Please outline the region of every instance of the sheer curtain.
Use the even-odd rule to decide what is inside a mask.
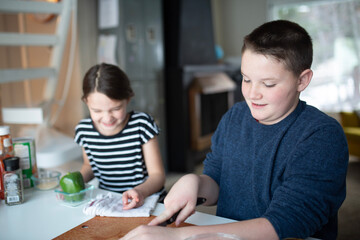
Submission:
[[[293,0],[268,0],[268,7],[270,20],[281,19],[290,20],[296,22],[305,28],[311,36],[313,41],[314,57],[312,68],[314,72],[313,79],[308,88],[301,94],[300,98],[324,111],[331,112],[360,110],[360,95],[359,91],[360,75],[360,0],[330,0],[326,1],[322,0],[305,1]]]

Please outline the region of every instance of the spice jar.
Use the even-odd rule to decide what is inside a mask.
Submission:
[[[2,151],[2,153],[5,159],[6,158],[12,156],[14,156],[14,152],[13,147],[12,138],[10,134],[10,127],[8,126],[0,126],[0,137],[1,145],[0,147]]]
[[[5,174],[4,172],[3,176],[5,195],[5,203],[8,205],[14,205],[23,203],[24,199],[23,187],[22,172],[20,168],[20,161],[19,157],[10,157],[3,160],[5,169]]]
[[[2,157],[2,151],[0,148],[0,199],[4,199],[4,190],[3,177],[2,177],[5,171],[5,169]]]
[[[5,158],[14,156],[12,140],[10,133],[10,127],[8,126],[0,126],[0,177],[0,199],[4,199],[4,188],[3,179],[2,177],[5,171],[4,169],[4,165],[3,161]]]

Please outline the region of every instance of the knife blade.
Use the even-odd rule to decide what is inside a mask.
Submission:
[[[167,220],[157,225],[160,226],[166,226],[173,223],[176,219],[182,209],[181,209],[173,215]],[[196,206],[200,205],[206,202],[206,198],[198,197],[197,199]]]

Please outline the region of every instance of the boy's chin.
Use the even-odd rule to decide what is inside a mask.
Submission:
[[[251,113],[252,117],[258,121],[260,120],[260,122],[263,118],[263,116],[257,112],[252,110],[251,109]]]
[[[260,114],[252,114],[254,113],[251,114],[254,119],[258,122],[265,125],[269,125],[272,123],[267,123],[267,118],[264,116]]]

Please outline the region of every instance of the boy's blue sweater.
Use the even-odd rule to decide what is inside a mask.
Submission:
[[[238,220],[243,220],[263,217],[268,219],[272,224],[280,239],[289,237],[304,238],[311,236],[323,239],[336,239],[337,233],[337,212],[345,198],[346,192],[345,185],[348,160],[348,149],[346,139],[341,126],[337,121],[304,102],[300,101],[294,112],[277,124],[271,125],[262,125],[253,118],[248,107],[245,102],[235,104],[223,117],[212,139],[212,151],[208,154],[204,164],[204,173],[214,179],[218,184],[220,188],[217,211],[217,215]]]

